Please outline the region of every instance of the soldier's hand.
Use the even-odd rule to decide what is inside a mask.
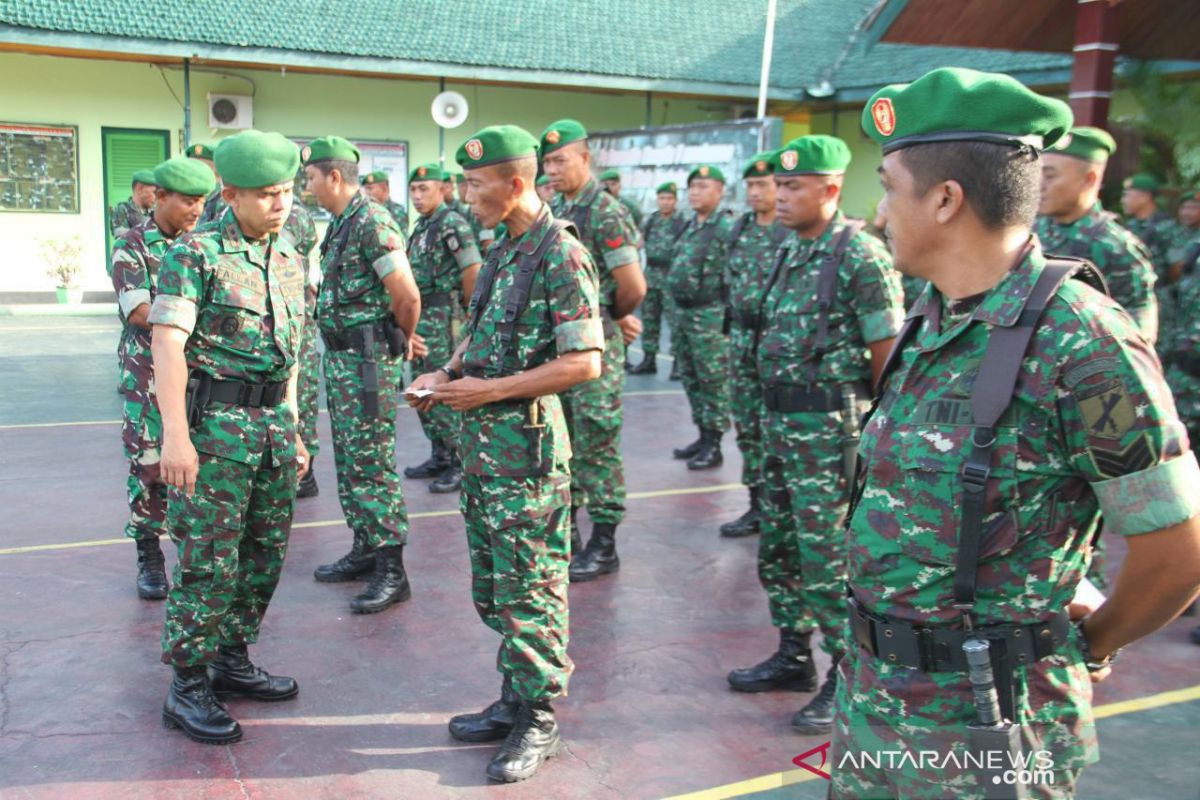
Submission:
[[[188,436],[164,437],[160,463],[160,473],[165,483],[183,490],[189,496],[194,494],[198,471],[198,455]]]
[[[462,411],[471,410],[496,401],[493,382],[479,378],[465,377],[459,380],[449,381],[437,387],[432,399],[445,404],[455,411]]]
[[[420,391],[432,391],[438,386],[449,382],[449,376],[444,372],[439,370],[434,372],[423,374],[415,379],[405,390],[405,398],[410,406],[422,412],[429,411],[436,402],[434,394],[418,398],[412,393]]]
[[[296,461],[298,466],[297,477],[298,482],[307,475],[311,468],[311,456],[306,446],[299,435],[295,436],[296,454]]]
[[[628,345],[635,341],[642,331],[643,327],[641,320],[633,314],[629,314],[625,316],[614,320],[622,332],[624,343]]]
[[[428,356],[429,351],[425,337],[415,333],[409,339],[409,359],[414,358],[423,358]]]
[[[1105,668],[1096,672],[1089,672],[1089,676],[1090,680],[1093,684],[1097,684],[1108,678],[1112,671],[1112,667],[1105,667]]]

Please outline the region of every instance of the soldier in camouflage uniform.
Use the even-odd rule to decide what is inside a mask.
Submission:
[[[226,206],[222,197],[222,187],[220,177],[217,173],[214,163],[214,152],[212,146],[198,143],[188,146],[185,155],[206,165],[213,174],[217,181],[217,185],[206,199],[204,209],[199,224],[204,225],[215,221],[224,214]]]
[[[544,202],[551,203],[556,193],[556,192],[550,181],[549,176],[544,174],[538,177],[536,184],[536,191],[540,199]]]
[[[599,179],[604,191],[620,202],[630,214],[636,227],[640,230],[643,223],[643,215],[636,203],[621,195],[621,177],[619,171],[615,169],[604,170]]]
[[[454,312],[461,304],[460,297],[470,297],[482,260],[469,221],[443,201],[443,173],[440,165],[434,163],[415,167],[409,175],[410,200],[419,217],[409,241],[408,255],[421,295],[421,315],[414,340],[425,349],[425,355],[414,359],[413,368],[416,373],[428,372],[447,363],[455,350]],[[439,403],[428,411],[419,412],[422,428],[432,447],[430,460],[404,471],[409,478],[435,478],[428,489],[435,494],[457,492],[461,485],[461,462],[459,456],[460,416],[448,407]]]
[[[563,399],[574,453],[572,464],[572,535],[573,559],[570,570],[571,581],[586,581],[620,569],[614,534],[624,516],[626,491],[620,442],[623,422],[622,395],[625,379],[625,346],[640,333],[640,322],[632,315],[647,291],[638,253],[640,235],[627,211],[591,177],[586,129],[576,120],[564,119],[551,124],[542,134],[540,151],[543,168],[557,193],[552,209],[556,217],[571,221],[600,272],[600,301],[605,337],[604,365],[600,379],[575,386]],[[586,508],[594,526],[586,547],[580,551],[575,516],[579,508]]]
[[[183,157],[166,161],[155,170],[156,202],[150,218],[125,233],[117,242],[113,252],[111,273],[123,327],[121,362],[121,387],[124,398],[122,441],[131,466],[126,488],[131,514],[125,528],[126,535],[135,540],[138,554],[137,593],[142,599],[165,599],[169,588],[159,538],[166,528],[167,486],[161,479],[159,464],[162,423],[155,398],[151,346],[151,328],[148,317],[157,286],[159,269],[163,256],[179,234],[194,230],[202,211],[204,199],[216,182],[209,170]]]
[[[162,636],[163,662],[174,667],[175,676],[163,710],[164,723],[201,742],[217,744],[239,740],[242,730],[213,693],[240,695],[264,701],[286,700],[299,693],[294,679],[270,675],[249,661],[247,646],[254,643],[281,572],[292,520],[298,464],[302,470],[308,455],[296,432],[296,363],[304,320],[304,273],[290,240],[278,235],[289,213],[299,156],[295,145],[279,134],[248,131],[223,140],[215,155],[229,209],[217,223],[182,237],[164,256],[150,315],[155,382],[163,423],[161,477],[170,487],[166,526],[180,548]]]
[[[477,611],[485,623],[503,637],[496,665],[504,677],[501,698],[481,713],[456,716],[450,722],[451,736],[474,743],[508,737],[486,771],[493,780],[514,781],[531,777],[545,759],[557,753],[561,745],[551,701],[565,695],[573,666],[568,654],[568,517],[571,449],[559,396],[573,385],[599,377],[604,336],[600,317],[597,270],[587,252],[535,193],[537,139],[514,125],[482,129],[459,148],[455,159],[466,168],[472,206],[488,228],[504,221],[507,230],[484,264],[472,298],[466,337],[442,370],[420,376],[408,390],[419,410],[441,402],[462,413],[464,478],[461,499],[472,566],[472,590]]]
[[[687,460],[689,470],[713,469],[724,462],[719,443],[730,423],[729,344],[724,333],[727,258],[733,222],[730,213],[719,208],[726,179],[716,166],[702,165],[690,171],[687,182],[689,202],[695,213],[676,242],[667,276],[667,290],[676,308],[672,329],[672,350],[700,436],[695,442],[673,451],[675,459]]]
[[[1157,280],[1150,253],[1142,242],[1117,222],[1116,216],[1101,209],[1098,196],[1108,156],[1115,151],[1115,143],[1110,135],[1099,129],[1082,127],[1072,129],[1057,146],[1047,151],[1043,160],[1042,194],[1036,231],[1046,254],[1086,258],[1099,268],[1105,279],[1112,297],[1130,313],[1145,338],[1154,344],[1158,333],[1158,302],[1154,287]],[[1107,559],[1103,539],[1098,538],[1088,577],[1100,590],[1107,587]]]
[[[1043,162],[1042,194],[1036,231],[1045,253],[1088,259],[1100,269],[1114,299],[1126,309],[1137,323],[1144,337],[1153,343],[1158,333],[1158,306],[1154,291],[1156,279],[1151,256],[1145,245],[1120,224],[1112,214],[1102,209],[1098,199],[1107,160],[1116,147],[1112,137],[1100,129],[1082,127],[1072,129],[1057,147],[1046,152]]]
[[[320,494],[312,464],[319,453],[317,424],[319,415],[320,354],[317,348],[317,326],[315,318],[317,289],[309,282],[308,277],[311,273],[311,256],[317,245],[317,230],[311,214],[299,200],[297,190],[302,188],[294,185],[294,199],[292,209],[281,233],[289,238],[301,260],[306,275],[305,298],[305,322],[299,359],[299,373],[297,390],[299,432],[309,451],[308,469],[301,478],[297,494],[297,498],[309,498]]]
[[[153,209],[155,193],[154,175],[152,170],[137,170],[132,177],[132,193],[130,198],[119,203],[109,213],[110,230],[114,241],[120,238],[128,231],[146,222]]]
[[[763,406],[764,514],[757,569],[781,640],[778,651],[760,665],[731,672],[728,680],[735,690],[754,692],[780,688],[807,691],[816,688],[816,670],[809,639],[814,627],[819,628],[831,665],[817,695],[791,719],[793,728],[808,735],[831,732],[837,666],[849,647],[845,637],[845,554],[843,528],[849,497],[849,477],[859,415],[903,318],[904,304],[899,279],[881,242],[844,217],[837,207],[850,152],[843,140],[819,134],[796,139],[769,157],[778,191],[779,223],[795,231],[768,269],[757,314],[760,327],[754,345]]]
[[[317,567],[313,577],[320,582],[351,581],[370,574],[368,586],[350,602],[353,613],[375,613],[410,598],[411,592],[402,557],[408,534],[408,519],[400,478],[396,471],[395,422],[404,365],[420,313],[420,295],[404,250],[405,239],[393,215],[358,190],[357,169],[359,150],[343,137],[331,136],[313,140],[302,152],[309,190],[333,217],[321,247],[321,281],[315,316],[325,345],[324,374],[340,503],[354,537],[350,552],[335,562]]]
[[[720,535],[734,538],[758,534],[761,512],[762,468],[763,447],[761,421],[763,399],[754,350],[757,342],[758,316],[765,286],[778,248],[790,231],[776,222],[776,193],[769,153],[761,153],[753,157],[743,171],[749,209],[734,222],[728,259],[729,287],[727,330],[730,339],[731,389],[731,406],[739,450],[743,459],[742,482],[749,490],[751,508],[738,519],[720,526]]]
[[[1049,265],[1030,229],[1036,212],[1040,144],[1051,144],[1071,126],[1067,104],[1035,94],[1008,76],[939,68],[907,86],[885,86],[864,108],[862,126],[884,149],[881,175],[889,217],[889,241],[899,270],[926,277],[931,285],[916,302],[884,370],[881,398],[863,430],[847,545],[851,627],[856,646],[841,664],[832,758],[831,798],[990,797],[1018,757],[1046,774],[1026,789],[1029,796],[1072,798],[1079,770],[1097,759],[1091,684],[1107,675],[1116,649],[1168,622],[1196,594],[1200,539],[1200,473],[1149,344],[1117,305],[1089,285],[1092,267]],[[1107,528],[1128,538],[1129,549],[1113,594],[1100,606],[1075,595],[1088,564],[1089,540],[1102,509]],[[989,734],[967,731],[996,709],[984,700],[994,687],[1001,719],[1014,723],[1021,753],[1011,753],[1004,726]],[[886,752],[934,753],[935,762],[909,760],[890,770]],[[966,661],[975,652],[992,665],[992,681]]]
[[[391,214],[401,232],[408,232],[408,216],[406,208],[402,205],[392,200],[390,190],[390,176],[386,171],[378,170],[368,174],[362,178],[361,183],[365,192],[370,199],[382,206]]]
[[[666,277],[675,243],[688,222],[682,213],[677,213],[677,185],[671,181],[657,187],[656,198],[658,211],[646,219],[642,229],[643,244],[645,249],[647,268],[645,272],[647,292],[641,307],[643,361],[628,370],[630,374],[657,374],[657,356],[660,344],[662,318],[670,301],[666,291]]]
[[[1165,212],[1158,207],[1157,197],[1160,187],[1156,178],[1145,172],[1125,178],[1121,199],[1125,227],[1145,244],[1150,254],[1156,273],[1155,293],[1158,302],[1159,320],[1158,343],[1163,343],[1173,322],[1175,304],[1174,293],[1169,276],[1170,261],[1167,254],[1177,234],[1177,223]]]

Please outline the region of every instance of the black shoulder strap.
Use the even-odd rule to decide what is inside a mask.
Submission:
[[[782,270],[782,266],[790,251],[788,247],[781,247],[777,249],[771,270],[761,292],[758,297],[758,303],[756,316],[758,323],[754,327],[752,353],[757,353],[760,335],[763,326],[764,312],[764,306],[768,297]]]
[[[865,223],[861,220],[854,220],[847,223],[834,239],[829,253],[822,262],[819,270],[817,296],[818,307],[817,328],[812,352],[808,359],[809,364],[807,372],[809,384],[815,383],[821,362],[829,345],[829,318],[836,294],[838,272],[851,239],[864,228]]]
[[[676,240],[682,235],[688,224],[688,220],[681,214],[677,214],[672,221],[672,231],[673,239]]]
[[[783,243],[788,237],[792,231],[775,221],[773,228],[772,235],[772,241],[777,247]]]
[[[955,605],[967,614],[973,609],[976,598],[976,583],[985,511],[986,486],[989,477],[997,424],[1012,402],[1022,363],[1039,320],[1047,304],[1067,279],[1081,270],[1088,272],[1090,266],[1073,260],[1053,259],[1048,261],[1026,300],[1017,322],[1009,327],[993,327],[971,394],[971,405],[974,428],[968,457],[961,472],[962,504],[954,582]],[[1092,276],[1080,276],[1090,283]]]
[[[330,223],[320,247],[320,257],[323,263],[328,252],[332,249],[335,267],[330,278],[332,285],[331,291],[333,295],[335,307],[340,304],[340,282],[342,270],[342,257],[353,227],[353,215],[346,218],[336,230],[336,236],[334,224]]]
[[[742,214],[734,224],[731,233],[731,244],[730,255],[732,256],[734,250],[738,245],[740,239],[746,227],[750,222],[754,213],[753,211]]]

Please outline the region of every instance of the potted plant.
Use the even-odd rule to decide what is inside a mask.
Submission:
[[[82,256],[83,244],[81,238],[77,235],[60,239],[44,239],[41,243],[41,256],[47,267],[47,275],[57,281],[56,290],[58,304],[78,304],[82,302],[83,290],[77,284],[77,280],[82,270]]]

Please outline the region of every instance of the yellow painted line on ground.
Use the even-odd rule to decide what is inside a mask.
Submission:
[[[758,777],[713,788],[670,797],[665,800],[726,800],[815,780],[820,777],[806,770],[791,770]],[[1096,720],[1197,700],[1200,700],[1200,684],[1185,688],[1098,706],[1092,710]]]
[[[122,538],[27,546],[0,549],[0,555],[5,555],[92,547],[132,542],[131,538]],[[707,486],[630,493],[627,499],[647,499],[661,497],[720,492],[741,489],[743,485],[730,483]],[[292,529],[306,529],[346,525],[343,517],[331,520],[324,520],[294,523]],[[459,516],[459,509],[409,513],[410,519],[434,518],[438,517]]]

